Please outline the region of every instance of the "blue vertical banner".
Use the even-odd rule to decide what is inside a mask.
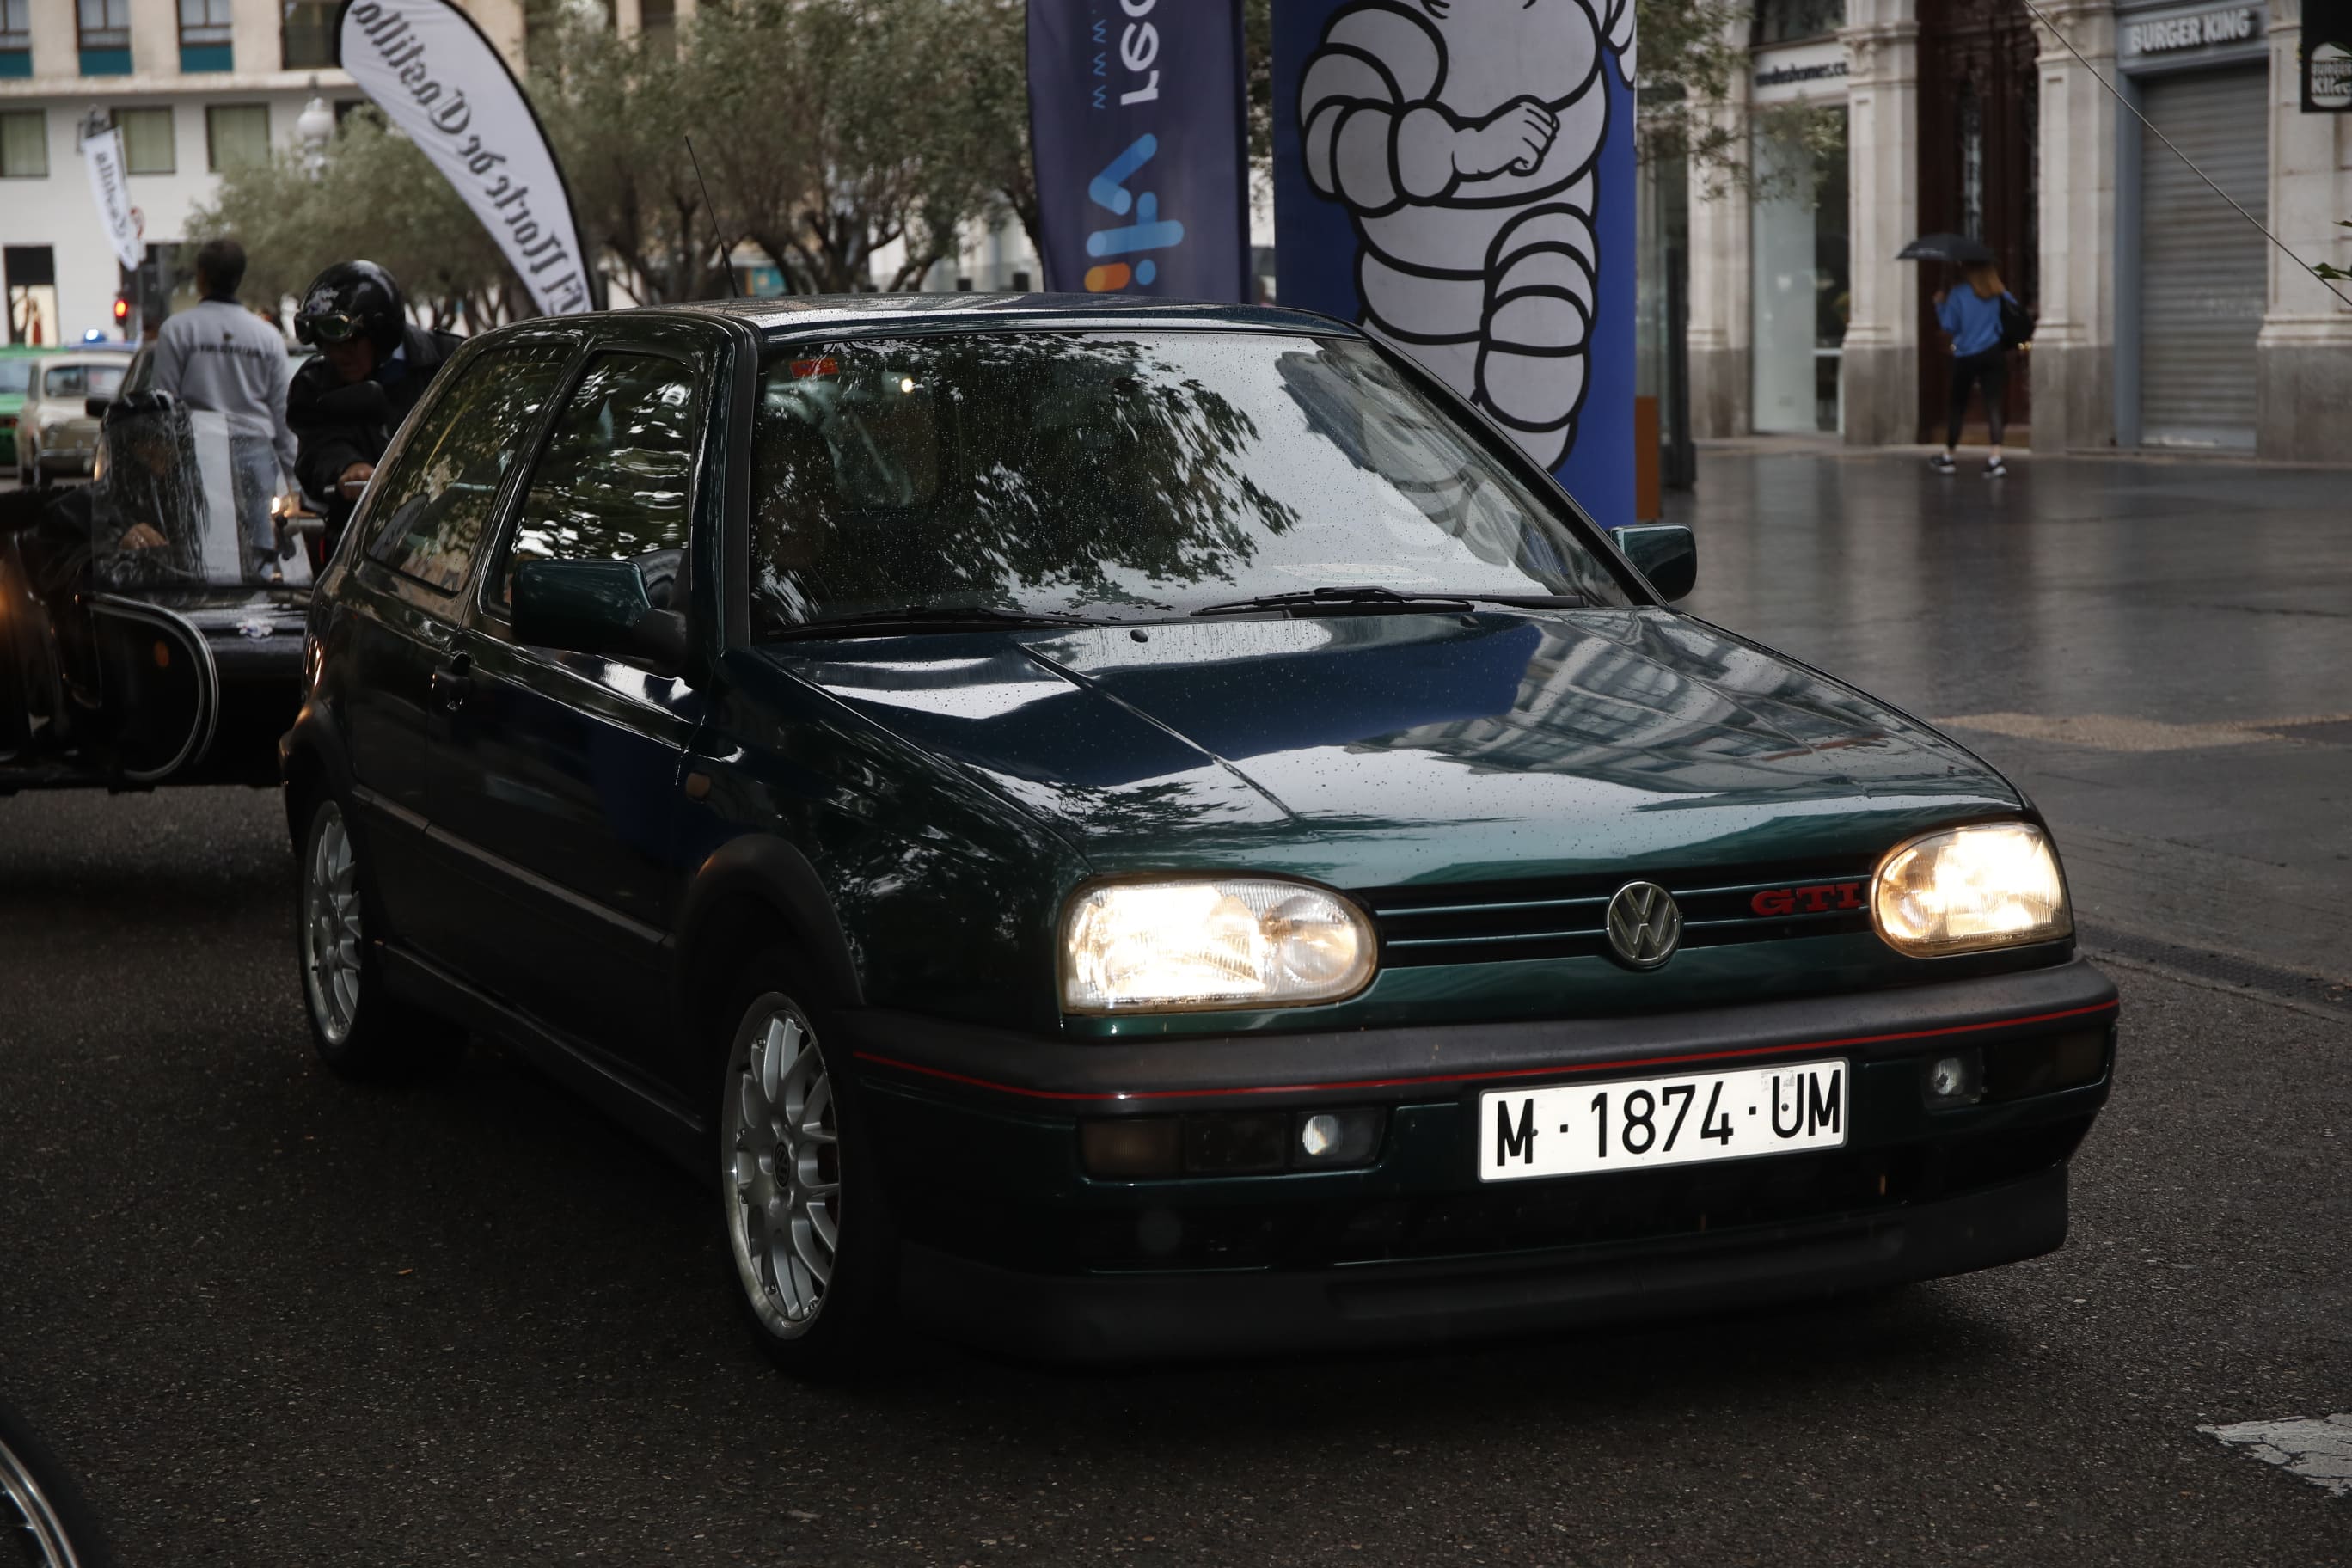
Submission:
[[[1356,321],[1414,358],[1494,417],[1606,527],[1633,521],[1634,271],[1636,258],[1633,83],[1635,61],[1632,0],[1282,0],[1274,8],[1274,163],[1279,302]]]
[[[1043,230],[1042,262],[1048,289],[1239,302],[1250,297],[1242,0],[1028,0],[1027,48],[1032,145]]]

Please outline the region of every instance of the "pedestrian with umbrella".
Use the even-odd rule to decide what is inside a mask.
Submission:
[[[1946,448],[1931,459],[1931,467],[1943,475],[1956,472],[1955,456],[1972,389],[1982,389],[1991,450],[1983,470],[1987,478],[2001,478],[2007,471],[2001,451],[2009,350],[2030,336],[2030,324],[2021,331],[2016,323],[2031,321],[2001,283],[1991,251],[1980,242],[1959,235],[1939,234],[1920,237],[1898,253],[1898,258],[1940,261],[1959,267],[1965,285],[1958,289],[1938,289],[1933,297],[1939,326],[1951,337],[1954,361],[1949,394]]]

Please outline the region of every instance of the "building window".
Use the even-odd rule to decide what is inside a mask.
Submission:
[[[181,70],[184,73],[233,70],[234,67],[233,33],[230,0],[179,0],[180,46]]]
[[[1972,84],[1962,83],[1957,106],[1961,234],[1980,238],[1984,233],[1985,211],[1985,137],[1981,102]]]
[[[676,16],[675,0],[641,0],[640,26],[647,45],[667,53],[675,53]]]
[[[1759,46],[1780,44],[1832,35],[1845,24],[1845,0],[1759,0],[1755,8],[1753,42]]]
[[[0,0],[0,78],[28,77],[31,73],[29,23],[31,0]]]
[[[130,40],[130,0],[77,0],[80,74],[86,75],[128,75],[132,70]]]
[[[226,173],[267,163],[269,156],[269,128],[267,104],[209,105],[206,110],[208,166],[213,173]]]
[[[341,7],[340,0],[283,0],[281,14],[281,59],[284,69],[332,68],[337,64],[336,16]]]
[[[48,173],[45,110],[34,110],[0,112],[0,178],[45,178]]]
[[[112,111],[114,123],[122,135],[126,174],[168,174],[175,172],[175,137],[173,109],[167,107],[118,108]]]

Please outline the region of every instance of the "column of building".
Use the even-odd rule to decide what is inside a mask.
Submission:
[[[1688,349],[1692,433],[1700,439],[1747,435],[1751,426],[1750,207],[1744,191],[1706,169],[1695,168],[1690,172]],[[1748,122],[1748,76],[1745,69],[1732,75],[1723,105],[1693,107],[1694,139],[1728,128],[1744,137]],[[1744,12],[1731,26],[1738,47],[1746,48],[1748,22]]]
[[[2101,79],[2116,78],[2115,20],[2112,0],[2051,0],[2041,6],[2051,26],[2037,26],[2040,104],[2039,269],[2038,327],[2025,367],[2032,378],[2032,446],[2052,453],[2115,444],[2115,261],[2122,238],[2116,231],[2117,105]]]
[[[2286,460],[2343,462],[2352,451],[2352,310],[2295,259],[2352,264],[2352,249],[2340,221],[2352,217],[2352,113],[2302,113],[2300,86],[2303,0],[2273,0],[2270,31],[2272,127],[2269,193],[2270,226],[2292,256],[2270,250],[2268,305],[2257,342],[2258,454]],[[2336,288],[2352,294],[2352,285],[2338,282]]]
[[[1917,401],[1918,324],[1916,266],[1893,258],[1917,233],[1917,28],[1914,0],[1851,0],[1843,38],[1852,66],[1848,80],[1852,266],[1852,309],[1845,335],[1842,368],[1845,443],[1856,446],[1889,445],[1913,440]]]

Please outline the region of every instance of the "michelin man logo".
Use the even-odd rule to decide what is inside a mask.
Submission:
[[[1632,0],[1360,0],[1334,15],[1301,79],[1298,110],[1307,174],[1317,193],[1348,205],[1360,241],[1357,275],[1363,320],[1495,416],[1533,458],[1554,468],[1571,448],[1587,384],[1586,349],[1596,300],[1595,167],[1610,121],[1605,67],[1631,84],[1635,68]]]

